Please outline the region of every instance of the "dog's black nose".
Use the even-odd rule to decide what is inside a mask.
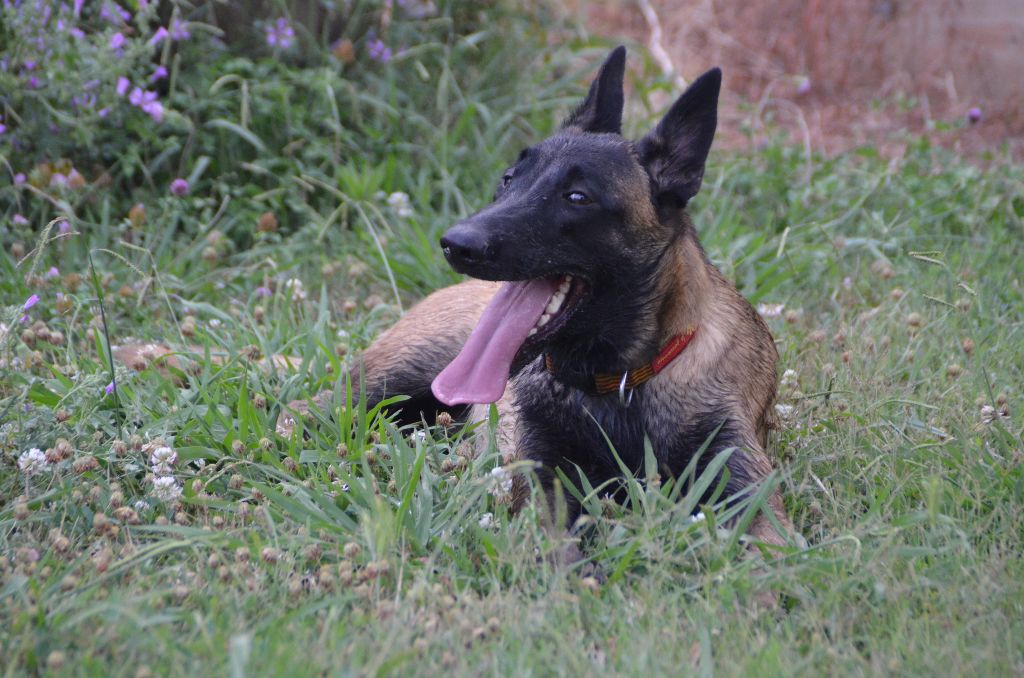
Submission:
[[[493,239],[489,239],[480,229],[467,224],[457,224],[450,229],[442,236],[440,243],[446,259],[457,268],[459,264],[470,265],[491,262],[496,258],[498,249]]]

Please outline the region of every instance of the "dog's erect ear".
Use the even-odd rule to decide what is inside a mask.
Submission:
[[[714,68],[701,76],[689,86],[654,129],[638,142],[637,149],[640,160],[650,176],[654,198],[659,206],[684,207],[700,188],[707,156],[711,146],[717,123],[717,105],[721,83],[721,69]]]
[[[624,101],[623,86],[626,51],[625,46],[619,46],[612,51],[604,62],[585,99],[573,113],[567,118],[562,127],[577,127],[587,132],[598,133],[621,133],[621,124]]]

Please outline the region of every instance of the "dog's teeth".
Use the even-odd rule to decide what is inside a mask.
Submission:
[[[532,336],[537,334],[537,327],[533,328],[529,331],[528,336]]]
[[[545,313],[552,315],[556,313],[560,308],[565,299],[565,294],[559,291],[552,296],[545,310]]]
[[[563,293],[563,294],[568,292],[571,286],[571,276],[566,276],[563,280],[559,287],[559,291]]]
[[[538,327],[545,325],[549,321],[551,316],[545,312],[541,316],[537,324]]]

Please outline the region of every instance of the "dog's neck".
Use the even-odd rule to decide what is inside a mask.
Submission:
[[[595,374],[613,374],[636,370],[651,363],[675,338],[685,336],[692,328],[699,330],[707,298],[714,290],[714,281],[707,260],[691,225],[687,223],[649,266],[657,275],[628,290],[630,297],[615,309],[615,318],[603,332],[586,342],[574,342],[569,346],[551,347],[544,358],[547,369],[559,380],[584,389],[593,382]]]
[[[704,324],[705,308],[713,296],[715,288],[711,265],[707,258],[692,226],[687,222],[684,230],[666,253],[661,268],[662,272],[657,282],[657,297],[660,302],[655,322],[655,343],[662,345],[672,337],[692,327],[698,327]]]

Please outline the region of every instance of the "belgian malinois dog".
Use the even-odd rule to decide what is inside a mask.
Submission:
[[[492,402],[501,413],[497,437],[504,459],[533,461],[547,503],[556,497],[558,469],[572,480],[579,468],[595,488],[620,477],[620,461],[638,473],[645,468],[645,441],[649,440],[662,476],[678,478],[699,452],[698,471],[719,453],[731,449],[724,497],[749,496],[772,472],[765,448],[774,417],[777,353],[770,332],[756,311],[706,258],[685,208],[699,190],[716,127],[721,72],[714,68],[694,81],[651,132],[635,142],[621,137],[625,48],[610,53],[584,100],[553,136],[524,151],[502,177],[490,205],[446,231],[439,245],[452,268],[475,279],[430,294],[365,350],[354,382],[371,406],[392,395],[407,395],[395,417],[402,423],[430,421],[442,410],[468,421],[483,421]],[[762,542],[781,546],[792,531],[777,490],[753,521],[747,532]],[[132,343],[115,348],[116,358],[137,370],[152,362],[177,365],[168,347]],[[289,436],[311,403],[294,400],[278,418],[278,433]],[[529,492],[524,477],[515,478],[513,507],[521,505]],[[573,526],[582,508],[567,496],[564,527]],[[325,391],[311,401],[322,409],[334,395]]]
[[[695,80],[652,131],[636,142],[621,137],[625,49],[619,46],[607,57],[585,99],[553,136],[522,152],[501,178],[491,204],[450,228],[439,242],[452,268],[475,279],[438,291],[424,299],[369,347],[362,359],[362,387],[370,403],[403,393],[403,419],[416,421],[444,410],[481,420],[488,404],[497,402],[502,416],[498,439],[508,458],[534,461],[541,487],[551,497],[558,468],[574,479],[579,467],[595,487],[621,475],[614,453],[631,469],[643,470],[645,437],[650,440],[663,476],[678,477],[709,438],[702,460],[732,447],[725,496],[747,495],[772,472],[765,449],[774,414],[777,353],[769,330],[753,308],[707,259],[685,207],[699,190],[716,127],[721,71],[715,68]],[[790,527],[777,492],[766,504],[776,520],[758,514],[748,533],[766,543],[781,544]],[[567,525],[572,525],[582,509],[568,497]]]

